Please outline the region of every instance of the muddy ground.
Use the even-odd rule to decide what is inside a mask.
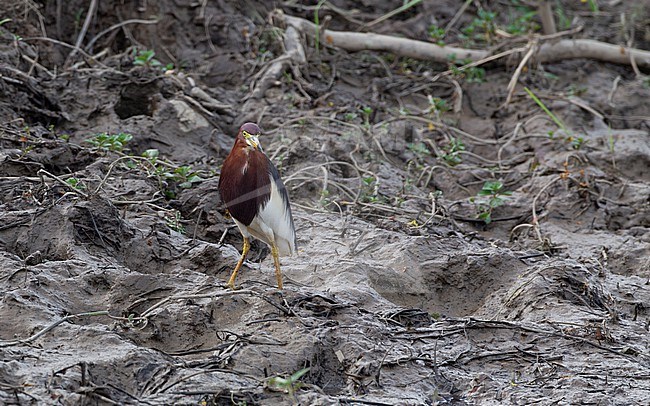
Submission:
[[[378,53],[348,53],[302,38],[308,63],[288,66],[259,98],[251,97],[271,62],[282,55],[282,28],[269,24],[272,2],[103,1],[93,10],[85,31],[88,1],[50,2],[3,0],[0,28],[0,341],[0,404],[413,404],[647,404],[650,394],[650,106],[650,82],[631,68],[586,59],[543,65],[531,63],[521,76],[510,105],[502,106],[516,64],[486,65],[484,82],[454,74],[431,79],[449,66]],[[298,256],[283,259],[285,290],[278,293],[267,247],[257,242],[233,292],[223,287],[241,250],[241,237],[225,214],[216,189],[220,167],[240,123],[257,120],[266,133],[262,143],[284,177],[292,199],[299,246]],[[596,13],[584,2],[556,2],[561,29],[585,26],[575,36],[650,49],[650,15],[640,2],[600,2]],[[432,24],[443,28],[457,15],[462,1],[425,2],[363,30],[434,41],[427,31]],[[318,15],[332,29],[352,31],[401,5],[367,0],[325,2]],[[461,33],[478,15],[477,3],[497,13],[495,23],[504,28],[525,11],[509,2],[472,2],[442,40],[465,47]],[[275,4],[287,14],[314,20],[315,2]],[[482,186],[498,180],[501,205],[488,210]],[[522,90],[527,85],[564,124],[564,131]],[[271,378],[286,378],[309,367],[294,385],[282,385]],[[477,48],[517,42],[500,37],[493,43],[474,43]],[[71,51],[84,30],[79,51]]]

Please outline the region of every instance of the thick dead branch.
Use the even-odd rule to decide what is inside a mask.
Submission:
[[[327,30],[322,30],[320,35],[321,41],[324,45],[338,47],[350,51],[356,51],[369,50],[390,52],[398,55],[420,59],[431,59],[443,62],[448,61],[450,56],[455,53],[457,60],[469,59],[473,60],[479,60],[489,55],[486,51],[466,49],[451,47],[442,47],[432,43],[378,34]],[[309,36],[313,37],[318,27],[313,23],[307,20],[292,16],[280,15],[286,24]]]
[[[397,55],[446,63],[453,54],[457,60],[469,59],[473,61],[479,61],[490,56],[489,51],[459,48],[447,46],[442,47],[432,43],[380,34],[322,30],[320,34],[321,42],[327,45],[341,48],[350,51],[356,51],[369,50],[391,52]],[[533,59],[538,62],[555,62],[567,59],[585,58],[614,63],[628,65],[633,60],[639,67],[650,68],[650,52],[643,50],[586,39],[566,39],[553,42],[549,41],[541,44]],[[301,18],[279,14],[278,18],[284,21],[287,26],[292,27],[309,36],[313,37],[318,29],[314,23]]]
[[[637,65],[646,68],[650,68],[650,51],[648,51],[611,44],[595,40],[587,39],[578,39],[572,40],[566,39],[554,43],[550,42],[542,44],[538,53],[535,58],[538,62],[554,62],[569,59],[584,58],[625,65],[631,64],[632,57],[635,60]]]
[[[286,30],[284,42],[285,53],[270,64],[266,71],[256,85],[250,97],[256,99],[263,97],[264,93],[281,75],[291,63],[300,64],[304,64],[306,61],[305,53],[300,40],[300,36],[296,29],[290,27]]]

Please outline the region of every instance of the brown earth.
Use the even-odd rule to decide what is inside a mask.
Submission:
[[[99,1],[78,52],[71,53],[88,13],[88,1],[50,2],[3,0],[0,28],[0,265],[0,404],[564,404],[641,405],[650,400],[650,106],[650,82],[631,68],[582,59],[547,65],[532,64],[522,75],[511,105],[502,107],[515,66],[486,65],[486,81],[476,84],[456,75],[431,80],[448,66],[369,52],[350,54],[304,41],[308,64],[289,67],[259,99],[249,97],[271,61],[283,54],[280,29],[267,22],[272,2]],[[257,120],[267,135],[262,141],[291,191],[300,254],[283,260],[286,289],[278,293],[267,247],[257,242],[233,292],[223,287],[241,249],[241,236],[225,216],[216,189],[220,164],[227,154],[240,123]],[[598,14],[580,1],[557,2],[566,21],[586,27],[577,36],[650,49],[650,9],[639,2],[601,2]],[[463,2],[425,2],[371,27],[372,31],[426,40],[429,25],[447,26]],[[318,14],[322,22],[330,15],[329,28],[353,30],[403,4],[366,0],[325,3]],[[476,216],[485,211],[478,193],[486,182],[499,180],[510,193],[491,211],[489,224]],[[521,11],[508,2],[482,2],[503,28]],[[463,45],[460,32],[478,15],[474,1],[450,30],[445,43]],[[133,135],[121,151],[87,142],[103,133]],[[283,13],[314,20],[315,3],[285,2]],[[561,130],[523,90],[532,89],[569,129]],[[286,378],[305,367],[310,369],[288,393],[270,378]],[[135,67],[136,53],[154,49],[156,62],[175,66],[166,71],[153,62]],[[437,97],[461,109],[431,108]],[[128,19],[157,20],[156,24],[133,22],[102,32]],[[154,148],[159,157],[141,157]],[[465,150],[450,150],[460,140]]]

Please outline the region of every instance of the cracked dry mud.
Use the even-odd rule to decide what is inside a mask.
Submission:
[[[259,99],[245,99],[266,63],[283,52],[265,18],[272,7],[265,2],[207,2],[204,7],[183,1],[100,2],[86,40],[121,20],[159,16],[159,24],[133,24],[98,39],[92,54],[109,49],[95,64],[78,55],[63,68],[70,49],[48,41],[28,39],[42,36],[42,24],[51,38],[74,44],[76,36],[73,11],[58,16],[53,2],[4,1],[10,22],[0,25],[0,356],[0,404],[412,404],[563,404],[642,405],[650,400],[650,133],[650,92],[629,68],[579,59],[535,68],[521,78],[581,139],[562,133],[521,89],[507,108],[500,108],[513,69],[487,67],[487,83],[462,83],[462,110],[443,112],[441,121],[427,112],[429,95],[452,101],[457,88],[450,81],[430,82],[431,74],[447,67],[368,53],[351,54],[306,44],[309,63],[300,67],[304,84],[290,70]],[[241,238],[223,212],[217,191],[218,171],[239,125],[255,118],[267,133],[261,141],[281,172],[293,200],[299,255],[282,259],[286,290],[278,293],[267,247],[256,242],[234,292],[223,288],[241,249]],[[456,1],[425,3],[376,27],[379,32],[417,37],[433,16],[447,22],[457,11]],[[498,179],[513,193],[493,211],[490,225],[476,218],[476,206],[471,201],[486,181]],[[585,35],[616,43],[621,33],[611,28],[612,16],[632,12],[625,3],[589,20]],[[167,172],[188,164],[203,178],[188,188],[137,156],[156,148]],[[133,45],[155,50],[161,61],[185,65],[181,73],[133,65]],[[95,149],[86,140],[101,132],[133,134],[123,153]],[[293,395],[269,384],[269,377],[285,377],[309,367]],[[442,158],[451,139],[461,139],[466,149],[455,166]],[[365,0],[360,12],[380,16],[395,7]],[[313,10],[286,3],[283,12],[313,19]],[[352,23],[323,9],[338,29]],[[86,13],[87,2],[72,1],[66,7]],[[649,43],[637,32],[637,47],[648,49]],[[73,178],[83,185],[77,190],[65,182]],[[583,104],[603,114],[601,119],[579,105]],[[351,10],[353,2],[340,1],[337,6]],[[38,58],[40,69],[23,57]]]

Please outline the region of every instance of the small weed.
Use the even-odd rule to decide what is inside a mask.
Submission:
[[[161,190],[167,198],[171,199],[176,197],[175,188],[188,189],[204,179],[199,173],[193,170],[191,166],[187,165],[183,166],[176,166],[168,162],[159,159],[159,151],[156,149],[148,149],[142,153],[142,157],[146,158],[153,168],[153,172],[149,169],[149,174],[155,176],[159,179]]]
[[[345,121],[348,122],[353,122],[357,117],[358,119],[358,114],[351,112],[347,113],[345,113],[344,118]]]
[[[320,0],[317,4],[315,8],[314,15],[314,23],[316,27],[314,39],[315,41],[315,47],[318,53],[319,51],[320,53],[320,36],[319,36],[321,29],[320,31],[319,12],[321,7],[325,1],[326,0]]]
[[[122,152],[124,148],[125,144],[133,138],[131,134],[125,133],[111,134],[105,133],[99,133],[95,135],[92,138],[84,140],[92,145],[94,149],[104,151],[109,151]]]
[[[268,379],[268,384],[270,388],[283,391],[288,394],[292,396],[303,384],[298,380],[307,373],[311,368],[305,368],[298,371],[293,374],[288,378],[275,377]]]
[[[524,89],[528,94],[549,117],[557,126],[563,130],[568,134],[570,134],[570,131],[561,120],[550,111],[547,107],[531,90],[524,86]]]
[[[500,181],[489,181],[484,184],[482,188],[475,197],[470,198],[470,202],[476,205],[477,213],[477,217],[485,222],[485,224],[490,224],[492,220],[492,214],[494,209],[504,204],[508,196],[512,195],[512,192],[503,190],[503,183]]]
[[[363,117],[364,123],[363,125],[367,128],[371,127],[370,126],[370,117],[373,111],[374,110],[370,107],[366,106],[362,108],[361,107],[360,111]]]
[[[25,146],[21,151],[21,153],[19,157],[18,156],[18,160],[20,160],[26,157],[29,153],[30,152],[35,149],[35,145],[27,145],[29,146]]]
[[[466,27],[461,30],[460,38],[464,40],[468,45],[480,42],[491,44],[496,35],[496,25],[495,21],[496,13],[481,9],[478,13],[477,17]]]
[[[0,20],[0,26],[2,26],[4,24],[12,21],[13,20],[9,18],[5,18],[5,19]]]
[[[516,35],[524,35],[530,32],[534,32],[539,31],[540,25],[536,21],[537,12],[527,7],[517,7],[517,16],[505,27],[505,31],[511,34]]]
[[[82,190],[86,188],[82,181],[80,179],[73,177],[66,179],[66,183],[76,190]]]
[[[570,136],[566,139],[570,142],[571,147],[576,150],[579,150],[586,142],[586,140],[582,137]]]
[[[406,148],[416,156],[408,162],[407,169],[410,173],[411,166],[414,166],[416,170],[423,170],[425,163],[425,157],[431,156],[431,152],[423,142],[419,142],[415,143],[408,143]]]
[[[26,142],[30,137],[31,139],[31,129],[29,126],[25,126],[23,129],[24,133],[25,131],[25,136],[23,136],[21,137],[21,141]]]
[[[455,166],[462,163],[461,151],[465,151],[465,147],[464,143],[460,140],[456,138],[452,137],[447,145],[443,147],[445,154],[440,157],[450,166]]]
[[[642,86],[647,89],[648,88],[650,88],[650,76],[646,76],[642,81]]]
[[[332,202],[330,198],[330,194],[329,190],[326,189],[321,191],[320,198],[319,202],[322,207],[324,207],[328,205]]]
[[[443,39],[446,33],[445,32],[444,28],[441,28],[435,25],[430,25],[428,29],[428,32],[429,36],[436,44],[440,46],[444,46],[445,44],[444,40]]]
[[[596,13],[600,12],[599,11],[599,8],[597,0],[580,0],[584,3],[587,3],[589,8],[591,12]]]
[[[174,231],[184,234],[186,233],[186,229],[182,224],[182,220],[181,213],[177,210],[172,210],[165,213],[165,222],[168,228]]]
[[[81,18],[83,14],[84,10],[80,8],[81,9],[78,9],[74,16],[74,20],[75,34],[78,33],[81,26]]]
[[[558,7],[555,9],[555,13],[554,13],[557,17],[558,25],[558,29],[565,30],[566,30],[570,29],[572,22],[572,18],[568,16],[562,6],[558,3]]]
[[[472,62],[472,61],[468,59],[461,61],[457,61],[455,53],[449,56],[449,62],[448,66],[453,76],[459,79],[464,79],[470,83],[481,83],[485,82],[485,78],[486,74],[485,69],[478,67],[472,67],[462,68],[463,66],[468,64]]]
[[[431,95],[427,95],[428,103],[429,101],[429,106],[426,113],[432,114],[439,118],[441,114],[450,110],[450,108],[446,100],[438,97],[432,97]]]
[[[149,149],[144,151],[141,155],[146,158],[153,164],[155,165],[156,162],[159,156],[159,150],[155,149]]]
[[[292,85],[293,83],[293,77],[291,73],[284,71],[282,74],[285,80],[288,85]]]
[[[420,158],[426,155],[430,155],[430,151],[423,142],[420,142],[416,143],[408,143],[407,145],[407,149],[412,152]]]
[[[586,93],[588,89],[584,86],[576,86],[575,84],[571,84],[567,89],[567,95],[570,96],[580,96]]]
[[[158,60],[154,58],[155,54],[154,50],[141,50],[135,56],[133,61],[134,65],[143,66],[151,68],[155,68],[160,69],[164,71],[173,70],[175,66],[171,63],[164,65]]]
[[[362,177],[363,189],[360,197],[361,201],[368,203],[375,203],[379,201],[378,190],[378,185],[376,181],[375,177],[372,176]]]
[[[178,187],[185,189],[190,188],[196,183],[202,181],[203,179],[198,173],[192,170],[191,166],[182,166],[175,168],[170,178],[176,182],[178,182]]]
[[[615,152],[615,148],[616,140],[614,136],[611,131],[611,128],[609,128],[608,142],[608,146],[609,152],[613,155]]]

